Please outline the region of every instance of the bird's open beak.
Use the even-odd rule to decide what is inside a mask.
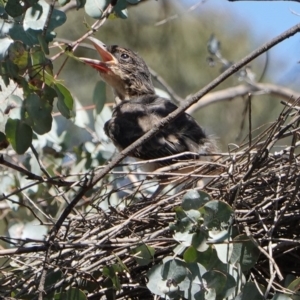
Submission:
[[[100,41],[92,37],[89,37],[89,39],[92,43],[95,48],[100,55],[102,59],[102,61],[94,59],[87,58],[81,57],[79,59],[97,70],[101,72],[107,73],[110,69],[111,65],[114,65],[118,63],[117,59],[108,51],[107,50],[106,46]]]

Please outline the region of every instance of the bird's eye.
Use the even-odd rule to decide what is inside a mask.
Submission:
[[[129,57],[129,55],[125,53],[122,53],[121,56],[122,59],[128,59]]]

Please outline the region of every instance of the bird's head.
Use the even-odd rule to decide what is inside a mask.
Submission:
[[[107,46],[97,39],[90,37],[90,40],[97,51],[100,54],[102,61],[94,59],[85,58],[81,57],[80,60],[98,70],[103,80],[112,87],[117,97],[121,100],[128,100],[131,98],[147,94],[154,94],[155,92],[151,79],[151,75],[147,66],[143,59],[134,52],[129,49],[123,48],[116,45]]]

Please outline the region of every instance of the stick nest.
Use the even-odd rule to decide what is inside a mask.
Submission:
[[[177,244],[168,226],[175,221],[174,207],[181,205],[182,196],[190,187],[191,181],[196,180],[191,176],[181,177],[181,182],[189,182],[189,188],[182,184],[170,194],[162,193],[153,199],[145,199],[149,185],[148,179],[132,183],[129,176],[108,175],[102,183],[101,190],[89,197],[89,206],[83,211],[70,215],[52,244],[40,243],[33,246],[19,248],[19,252],[8,254],[7,264],[3,265],[0,271],[1,297],[8,297],[11,291],[17,291],[20,298],[25,295],[31,295],[31,299],[37,299],[43,270],[47,268],[47,274],[59,271],[61,278],[52,285],[46,279],[43,287],[48,295],[55,290],[65,290],[71,287],[79,287],[83,290],[88,290],[87,299],[106,299],[108,282],[107,277],[102,275],[103,267],[118,264],[126,265],[126,271],[118,275],[120,290],[117,294],[116,299],[154,299],[146,287],[147,271],[154,265],[160,263],[165,256],[174,255],[173,250]],[[234,208],[234,224],[240,233],[246,233],[248,237],[255,240],[261,252],[258,262],[247,275],[255,282],[267,286],[271,294],[278,290],[282,290],[281,281],[288,273],[300,277],[300,245],[299,152],[299,112],[300,108],[297,101],[293,106],[287,105],[276,121],[255,138],[249,136],[247,143],[241,146],[230,145],[228,153],[224,154],[215,162],[202,165],[202,175],[214,175],[204,190],[214,199],[225,201]],[[153,262],[145,266],[138,265],[131,251],[135,247],[141,244],[147,244],[155,249],[155,256]],[[121,196],[123,200],[118,202],[118,206],[112,203]],[[107,204],[107,210],[100,205],[104,200]]]

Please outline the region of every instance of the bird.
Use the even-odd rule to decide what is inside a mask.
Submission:
[[[115,95],[116,105],[113,110],[111,119],[106,122],[104,126],[104,130],[106,134],[112,141],[118,150],[121,151],[133,143],[160,122],[164,118],[177,109],[178,107],[168,99],[158,96],[155,92],[154,86],[151,79],[151,74],[145,61],[135,52],[127,48],[121,47],[117,45],[111,45],[107,46],[96,38],[90,37],[90,40],[100,56],[102,60],[79,57],[81,61],[97,70],[104,81],[111,86]],[[217,151],[216,140],[207,135],[203,129],[193,117],[187,113],[183,113],[176,118],[169,124],[158,131],[155,135],[131,152],[130,156],[138,160],[146,161],[150,160],[161,159],[160,160],[149,163],[143,165],[143,170],[149,172],[153,172],[175,164],[179,162],[200,159],[206,161],[211,160],[211,155]],[[186,168],[186,172],[191,171],[190,168]]]

